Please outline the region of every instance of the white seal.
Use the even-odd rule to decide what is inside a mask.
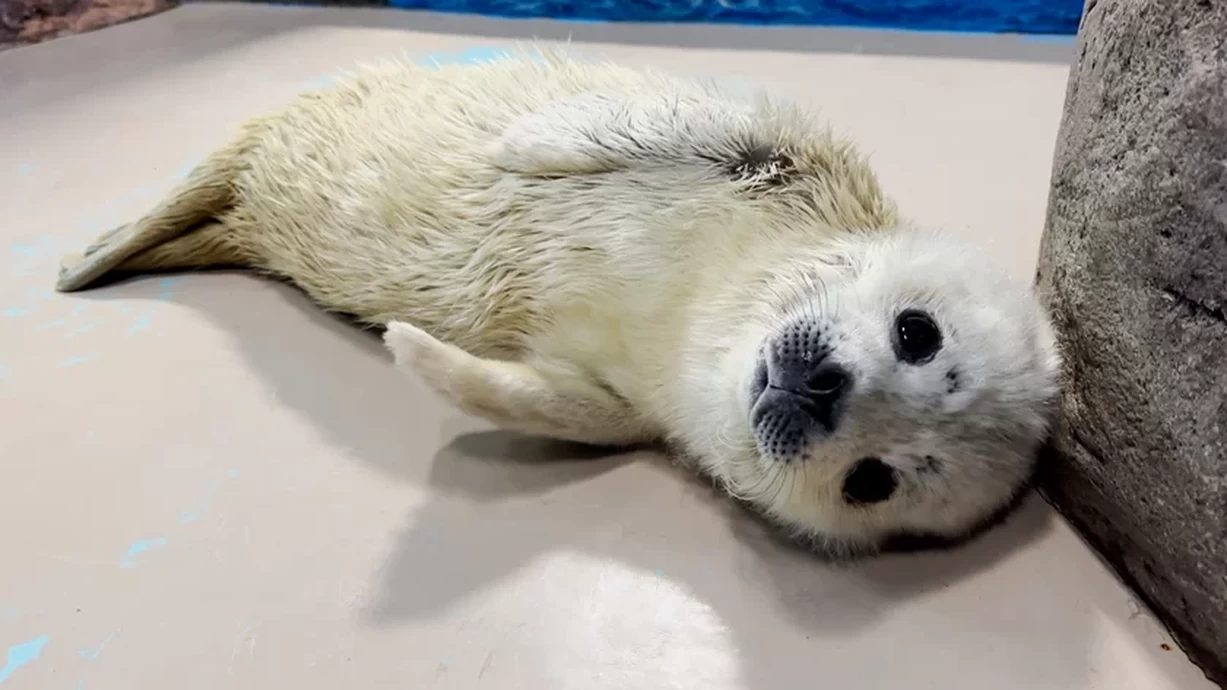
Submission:
[[[401,64],[364,69],[333,88],[303,96],[280,113],[251,121],[147,216],[107,234],[84,253],[65,259],[59,289],[83,289],[109,273],[242,265],[291,280],[327,308],[385,328],[395,361],[461,409],[508,429],[594,444],[665,443],[763,515],[832,556],[876,550],[901,534],[959,539],[1005,508],[1028,481],[1054,405],[1058,359],[1049,325],[1026,286],[1008,280],[981,252],[944,234],[915,229],[900,220],[862,156],[794,106],[764,97],[737,97],[707,83],[546,53],[542,59],[521,55],[483,65],[427,69]]]

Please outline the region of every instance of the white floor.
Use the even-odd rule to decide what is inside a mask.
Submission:
[[[867,148],[905,212],[922,222],[947,226],[987,242],[1017,276],[1030,277],[1043,223],[1051,153],[1063,99],[1070,43],[867,32],[500,22],[399,12],[196,4],[128,25],[0,54],[0,349],[0,649],[1,689],[260,688],[859,688],[1185,690],[1211,687],[1158,625],[1041,500],[1032,500],[1008,524],[957,552],[883,559],[850,569],[834,569],[778,544],[729,503],[656,456],[562,457],[549,444],[507,436],[445,409],[392,369],[378,342],[322,315],[294,290],[242,274],[206,274],[139,280],[71,297],[50,294],[58,254],[141,212],[244,117],[266,111],[354,62],[393,55],[457,60],[486,55],[520,37],[574,38],[586,53],[761,82],[820,105],[832,123]]]

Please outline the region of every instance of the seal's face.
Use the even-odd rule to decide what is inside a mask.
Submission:
[[[770,515],[835,552],[880,547],[894,537],[921,536],[948,539],[965,535],[1008,505],[1031,474],[1037,448],[1046,433],[1056,389],[1057,356],[1048,325],[1027,289],[1009,282],[976,250],[941,235],[911,231],[860,237],[835,250],[836,259],[816,272],[816,278],[779,306],[747,369],[739,401],[758,456],[733,480],[738,489]]]

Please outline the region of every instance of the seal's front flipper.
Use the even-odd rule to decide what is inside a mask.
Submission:
[[[522,363],[478,358],[440,340],[405,322],[391,322],[383,338],[400,369],[416,374],[431,388],[464,412],[487,420],[505,429],[595,445],[624,445],[650,440],[634,412],[624,400],[581,374],[561,368],[545,370]]]
[[[515,119],[495,141],[490,155],[495,165],[509,172],[542,177],[607,172],[641,166],[691,165],[730,170],[752,150],[769,150],[780,142],[784,132],[774,131],[770,117],[765,117],[750,103],[740,110],[695,88],[694,93],[638,94],[623,92],[592,92],[555,100],[539,110]]]

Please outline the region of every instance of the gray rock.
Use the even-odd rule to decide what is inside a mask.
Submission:
[[[91,31],[157,13],[177,5],[179,0],[0,0],[0,50],[45,41],[61,36]]]
[[[1158,613],[1190,656],[1216,681],[1227,684],[1227,315],[1227,5],[1227,0],[1087,0],[1057,145],[1037,285],[1054,316],[1067,363],[1061,424],[1054,438],[1055,458],[1042,485],[1045,494]]]

